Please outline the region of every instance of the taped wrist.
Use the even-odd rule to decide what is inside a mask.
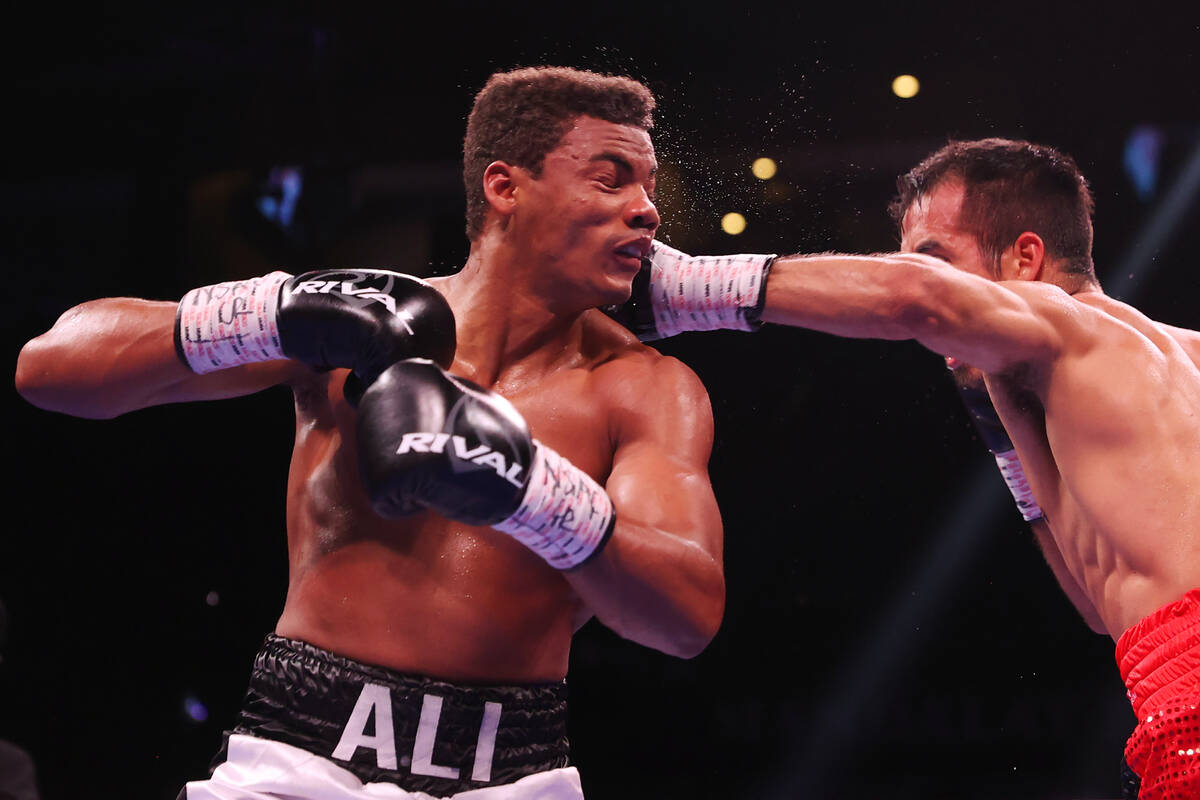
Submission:
[[[664,338],[683,332],[724,329],[752,331],[762,326],[761,317],[765,300],[765,287],[770,268],[776,256],[748,254],[720,256],[689,256],[655,240],[649,255],[651,264],[652,306],[657,331]]]
[[[999,469],[1025,521],[1029,522],[1042,518],[1044,514],[1035,500],[1022,466],[1015,450],[1008,450],[1004,452],[994,454]]]
[[[597,482],[552,449],[535,441],[536,450],[525,495],[519,508],[508,518],[492,527],[510,535],[532,550],[557,569],[564,570],[581,565],[601,550],[611,536],[615,525],[615,510],[609,496]]]
[[[293,276],[281,271],[276,271],[262,277],[239,281],[224,282],[191,290],[183,297],[177,308],[175,342],[177,355],[194,372],[200,374],[250,363],[285,358],[281,347],[276,316],[280,287]]]

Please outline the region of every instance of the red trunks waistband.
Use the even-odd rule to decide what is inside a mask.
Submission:
[[[1193,589],[1180,599],[1153,612],[1124,632],[1116,644],[1116,659],[1135,715],[1140,719],[1142,706],[1152,700],[1156,707],[1186,686],[1193,687],[1200,670],[1200,589]]]

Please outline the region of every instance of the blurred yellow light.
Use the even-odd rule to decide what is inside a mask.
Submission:
[[[767,180],[773,177],[777,171],[777,165],[772,159],[765,157],[760,157],[755,160],[750,167],[755,177],[761,180]]]
[[[729,235],[737,235],[742,233],[745,229],[747,224],[744,216],[737,212],[731,212],[724,215],[721,221],[722,230]]]
[[[906,74],[895,77],[892,83],[892,90],[895,95],[903,99],[908,99],[913,97],[920,91],[920,84],[916,77]]]

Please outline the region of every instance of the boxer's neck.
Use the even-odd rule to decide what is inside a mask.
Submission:
[[[482,237],[472,247],[467,263],[459,273],[438,282],[438,287],[448,299],[455,314],[458,343],[456,361],[476,372],[471,379],[483,385],[491,385],[515,367],[522,373],[544,374],[566,361],[574,361],[580,350],[582,335],[581,317],[585,309],[574,310],[563,306],[560,298],[547,297],[535,288],[539,282],[534,280],[538,266],[522,261],[517,251],[494,239]]]

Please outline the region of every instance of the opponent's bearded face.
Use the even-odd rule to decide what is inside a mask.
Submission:
[[[526,175],[518,187],[519,206],[510,223],[531,258],[544,267],[539,273],[544,294],[581,308],[625,301],[629,297],[633,279],[649,249],[660,219],[653,201],[657,163],[648,132],[641,129],[584,116],[579,118],[557,147],[546,156],[540,176]]]

